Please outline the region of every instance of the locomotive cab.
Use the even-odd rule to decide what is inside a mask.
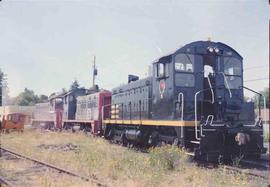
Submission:
[[[258,157],[260,154],[265,152],[262,141],[262,124],[260,118],[255,122],[254,107],[253,103],[248,103],[244,101],[243,90],[243,78],[242,57],[234,50],[225,44],[209,42],[194,42],[179,50],[181,54],[185,51],[195,51],[195,88],[195,93],[189,93],[194,96],[194,104],[195,138],[189,142],[194,144],[193,147],[198,158],[209,160],[228,159],[237,156],[254,156]]]
[[[195,126],[184,125],[174,126],[174,133],[171,128],[164,127],[160,127],[161,133],[165,135],[176,136],[179,141],[180,146],[195,151],[196,158],[207,160],[230,159],[233,157],[241,155],[246,156],[253,156],[257,157],[267,149],[263,148],[262,135],[262,117],[255,120],[254,107],[254,103],[244,101],[243,88],[243,58],[232,48],[222,43],[217,43],[209,41],[199,41],[187,45],[181,48],[172,54],[161,58],[153,64],[153,87],[152,118],[159,120],[175,120],[184,122],[184,123],[193,121]]]

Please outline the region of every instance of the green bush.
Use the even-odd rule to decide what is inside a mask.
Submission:
[[[149,156],[150,165],[160,167],[163,169],[171,170],[175,169],[176,165],[177,167],[181,161],[187,160],[187,156],[177,147],[172,145],[164,145],[164,146],[153,148],[150,149]]]

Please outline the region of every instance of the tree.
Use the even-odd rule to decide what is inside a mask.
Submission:
[[[48,102],[48,96],[44,95],[39,95],[39,96],[34,93],[34,91],[26,88],[25,87],[24,91],[19,94],[15,99],[15,104],[22,106],[31,106],[36,104],[37,103]]]
[[[70,90],[75,90],[79,88],[79,84],[77,80],[74,80],[70,87]]]
[[[2,91],[3,91],[2,89],[3,85],[2,87],[3,83],[4,74],[0,68],[0,106],[2,106]]]
[[[66,93],[68,91],[64,88],[62,88],[61,91],[61,93]]]
[[[29,106],[33,105],[38,102],[38,96],[34,94],[34,91],[32,90],[28,90],[30,89],[25,88],[23,92],[22,92],[17,96],[15,100],[15,104],[23,106]]]
[[[269,88],[268,87],[264,88],[264,90],[258,92],[261,94],[265,97],[266,101],[266,108],[269,108]],[[252,101],[255,103],[255,107],[257,108],[259,104],[259,95],[257,94],[255,94],[253,98],[252,97]],[[264,107],[263,98],[261,98],[260,103],[260,107],[262,108]]]
[[[39,103],[48,102],[48,96],[44,95],[39,95],[38,100]]]

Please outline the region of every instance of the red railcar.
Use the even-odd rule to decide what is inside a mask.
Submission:
[[[65,127],[70,126],[79,125],[81,129],[85,129],[83,130],[89,131],[93,134],[100,134],[102,130],[102,116],[107,115],[108,115],[109,111],[110,110],[103,110],[103,107],[111,104],[111,92],[107,91],[100,91],[98,92],[82,96],[78,96],[76,99],[77,102],[76,107],[75,119],[73,120],[64,119],[64,125]]]
[[[63,94],[55,96],[50,99],[49,103],[41,103],[37,104],[34,113],[34,119],[32,120],[32,124],[39,124],[43,123],[48,128],[64,129],[68,129],[78,127],[82,130],[89,131],[94,134],[100,134],[102,130],[102,116],[108,116],[110,111],[109,107],[103,107],[106,106],[110,106],[111,102],[111,92],[105,90],[99,91],[100,90],[91,91],[91,93],[87,93],[89,90],[76,89]]]

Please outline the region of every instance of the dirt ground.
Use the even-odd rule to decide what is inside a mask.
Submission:
[[[33,130],[29,129],[22,133],[15,132],[7,134],[1,134],[1,143],[3,147],[9,148],[29,156],[81,174],[82,175],[94,178],[110,186],[174,186],[256,186],[268,186],[270,182],[262,179],[252,178],[244,174],[235,173],[225,170],[223,166],[213,169],[209,169],[197,167],[182,151],[173,146],[166,146],[150,150],[150,153],[143,153],[113,144],[99,137],[87,136],[82,133],[56,132],[47,132],[39,130]],[[55,186],[93,186],[93,184],[83,182],[77,179],[53,172],[24,161],[17,161],[14,159],[7,160],[3,156],[0,160],[1,175],[13,179],[18,182],[18,180],[25,181],[22,185]],[[32,181],[31,185],[28,181]]]

